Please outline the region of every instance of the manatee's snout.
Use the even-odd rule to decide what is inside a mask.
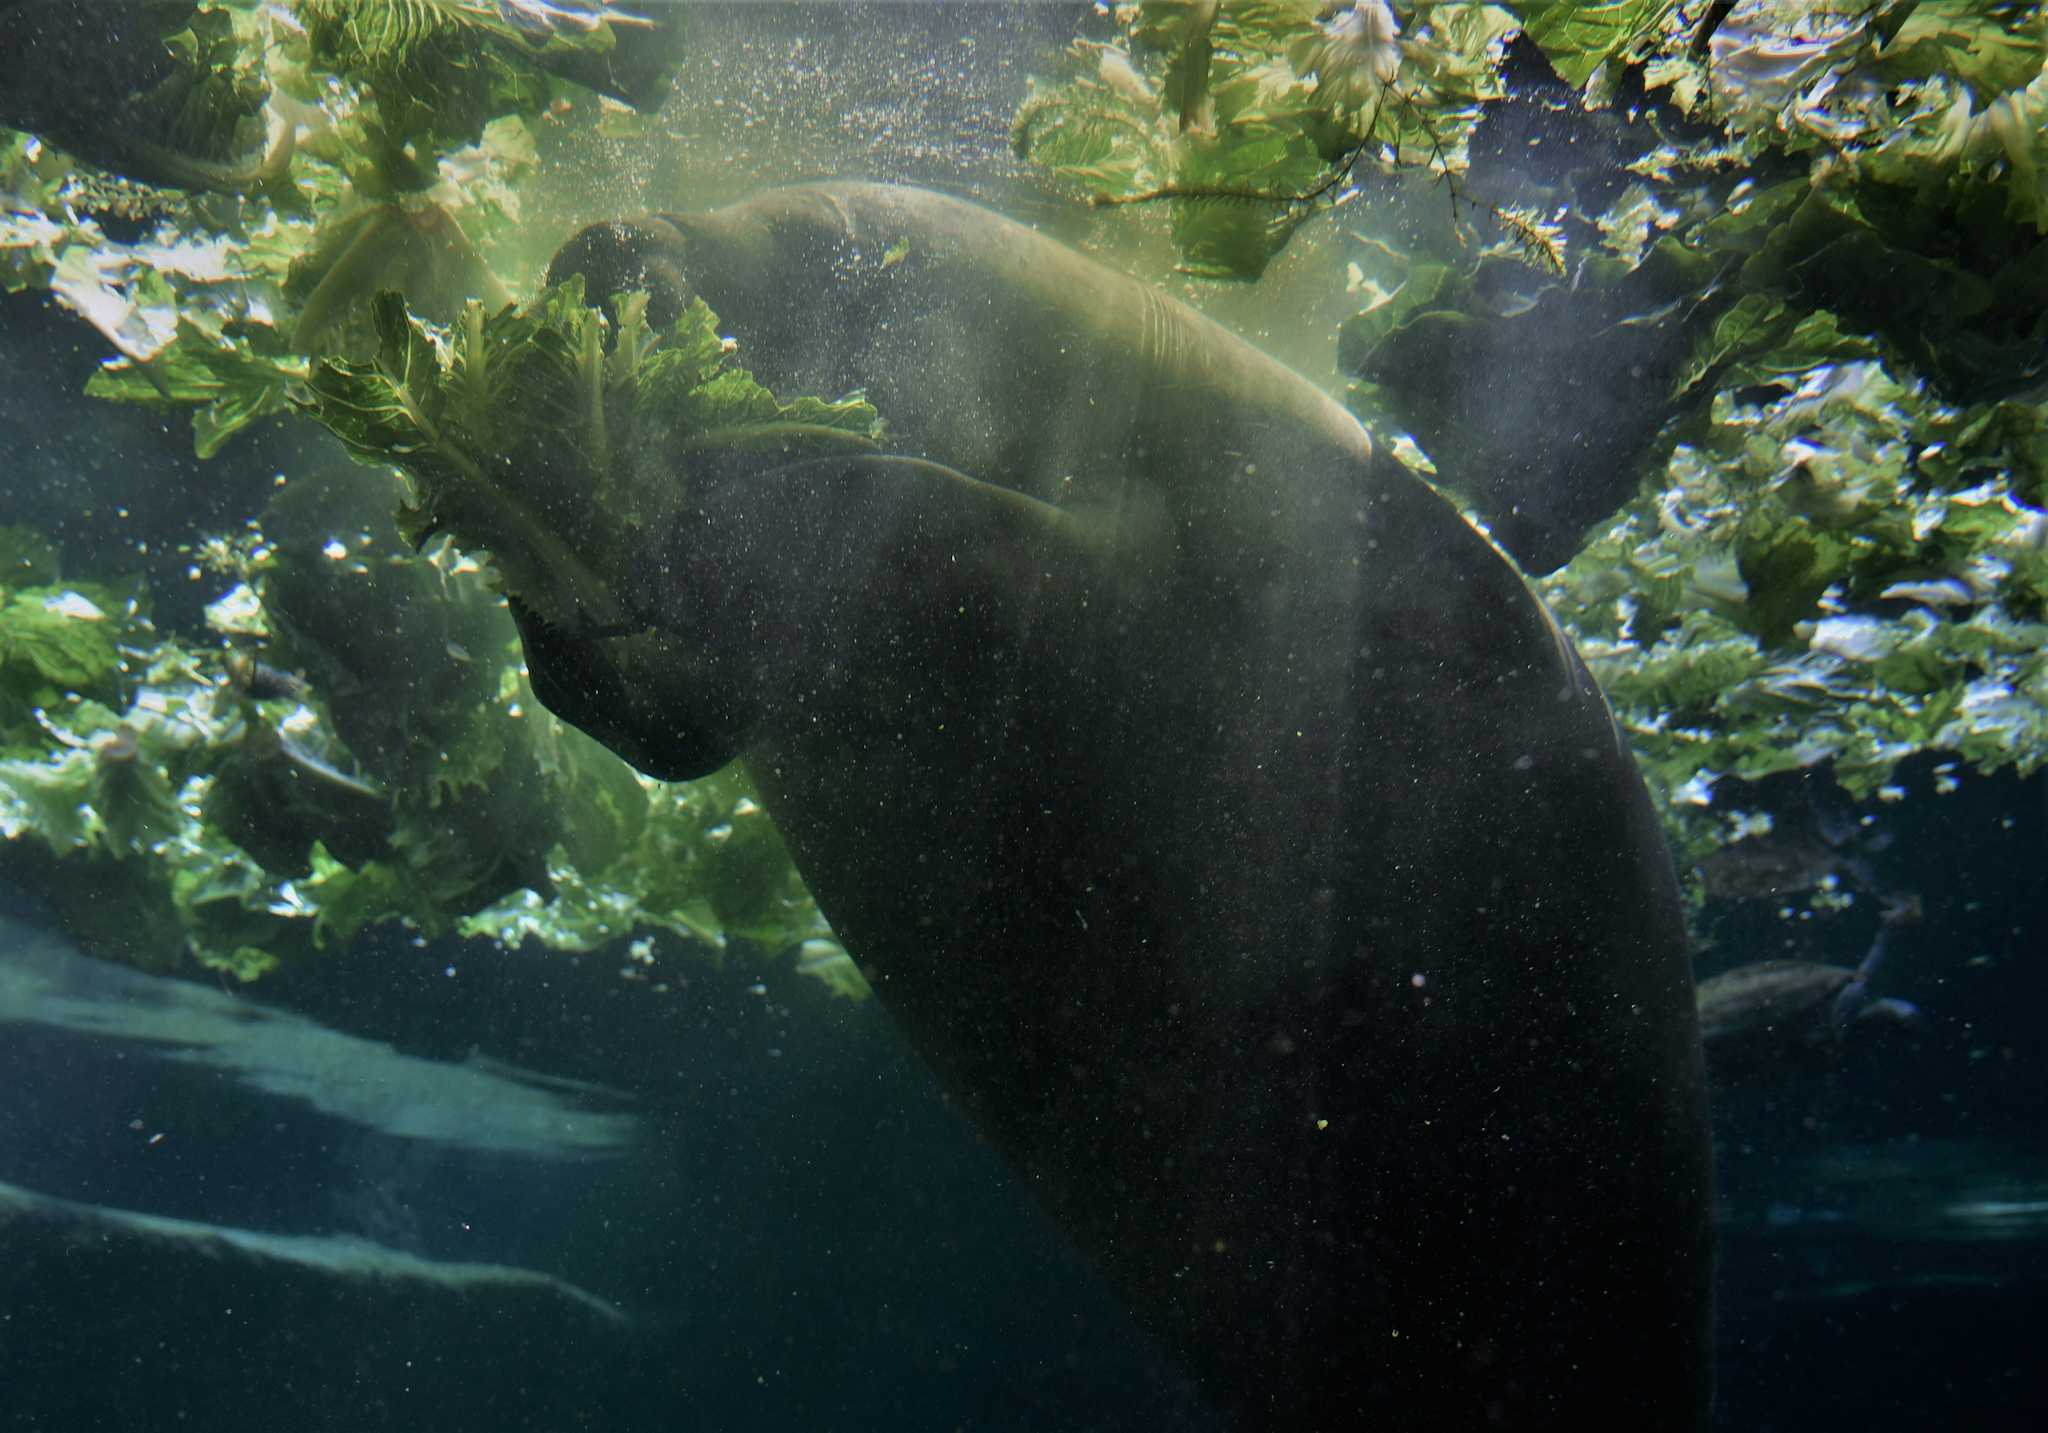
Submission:
[[[610,310],[615,295],[644,289],[649,295],[647,319],[657,329],[668,329],[681,315],[690,298],[681,263],[683,236],[674,225],[656,215],[637,219],[600,222],[587,227],[567,241],[549,262],[547,285],[558,285],[574,273],[584,275],[586,300]]]

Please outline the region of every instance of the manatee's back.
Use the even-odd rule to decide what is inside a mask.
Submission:
[[[1065,500],[1123,472],[1135,452],[1172,452],[1207,461],[1222,448],[1248,449],[1273,436],[1313,434],[1318,442],[1365,457],[1371,446],[1355,420],[1328,396],[1226,329],[1155,289],[985,208],[924,190],[868,183],[819,183],[771,190],[756,199],[708,213],[665,216],[683,237],[680,269],[741,340],[740,358],[773,386],[795,392],[833,393],[860,386],[877,403],[899,447],[1043,498]]]

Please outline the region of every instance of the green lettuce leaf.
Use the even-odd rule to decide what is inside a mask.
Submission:
[[[1703,810],[1716,781],[1826,765],[1853,795],[1882,788],[1899,762],[1919,752],[1951,752],[1983,770],[2035,771],[2048,762],[2048,517],[2042,505],[2045,414],[2040,403],[1993,402],[1962,409],[1941,400],[1928,385],[1870,357],[1867,343],[1838,333],[1821,313],[1794,329],[1789,346],[1723,371],[1707,425],[1669,448],[1661,471],[1571,563],[1544,582],[1544,594],[1573,632],[1657,786]]]
[[[766,442],[791,453],[872,446],[878,415],[863,399],[780,401],[737,365],[710,309],[695,300],[666,335],[647,332],[643,297],[621,301],[617,340],[607,355],[608,319],[586,304],[577,275],[528,306],[488,315],[473,303],[452,332],[442,333],[408,314],[399,294],[380,294],[373,314],[380,349],[369,362],[325,361],[317,367],[301,405],[365,461],[397,465],[411,478],[414,496],[400,523],[415,543],[441,531],[490,554],[506,585],[546,619],[568,628],[617,625],[629,614],[610,584],[620,553],[641,550],[681,510],[691,453]]]
[[[1522,17],[1524,32],[1541,46],[1560,76],[1575,86],[1584,86],[1601,66],[1623,57],[1647,38],[1656,35],[1667,16],[1678,7],[1670,0],[1535,0],[1526,0],[1515,7]]]
[[[491,121],[510,115],[536,117],[547,112],[564,82],[602,90],[634,104],[658,103],[675,64],[681,30],[673,7],[657,7],[645,14],[597,0],[298,0],[306,70],[335,78],[355,95],[338,152],[348,165],[359,192],[379,198],[428,189],[436,180],[435,159],[481,137]]]
[[[1482,105],[1504,93],[1500,59],[1517,22],[1503,6],[1465,3],[1398,7],[1375,0],[1334,9],[1304,0],[1211,0],[1193,5],[1161,2],[1118,6],[1119,35],[1113,42],[1075,41],[1057,78],[1035,78],[1011,124],[1016,155],[1066,180],[1095,204],[1169,203],[1171,232],[1182,271],[1208,278],[1255,278],[1304,221],[1345,193],[1345,182],[1368,154],[1383,154],[1397,164],[1441,175],[1460,174]]]

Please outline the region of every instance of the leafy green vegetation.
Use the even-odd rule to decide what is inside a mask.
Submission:
[[[619,542],[681,501],[669,464],[646,474],[663,442],[772,430],[788,441],[860,442],[876,417],[862,402],[779,404],[740,370],[700,304],[667,335],[649,333],[630,302],[619,334],[570,287],[516,311],[497,254],[520,212],[516,181],[534,165],[533,124],[588,84],[620,100],[658,98],[674,55],[666,32],[602,3],[501,4],[476,0],[308,0],[292,14],[236,0],[191,11],[191,33],[165,31],[180,94],[217,96],[222,129],[267,112],[294,135],[262,173],[150,154],[90,132],[0,137],[0,284],[49,289],[115,348],[87,391],[190,415],[202,457],[297,396],[361,455],[406,465],[418,483],[411,506],[391,474],[296,474],[256,523],[201,555],[237,583],[212,609],[213,644],[160,633],[118,585],[59,580],[57,552],[31,532],[0,531],[0,859],[58,898],[73,934],[106,956],[149,963],[180,954],[244,980],[382,920],[582,951],[628,936],[645,979],[663,975],[652,938],[666,932],[701,952],[744,939],[857,996],[865,988],[805,893],[767,816],[732,777],[680,786],[650,782],[540,708],[524,678],[505,603],[480,566],[435,533],[450,528],[525,575],[579,543]],[[571,564],[549,593],[597,593],[595,566]],[[615,104],[584,107],[609,124]]]
[[[567,629],[616,626],[631,615],[610,585],[617,554],[638,551],[671,526],[686,494],[688,454],[723,447],[770,443],[793,458],[817,448],[872,448],[878,414],[863,399],[779,401],[736,364],[709,308],[694,300],[666,335],[649,329],[646,294],[618,295],[616,329],[599,310],[584,305],[583,280],[577,275],[524,309],[489,314],[472,302],[451,334],[442,335],[406,313],[402,296],[386,292],[374,304],[377,356],[368,362],[324,361],[310,381],[305,407],[361,458],[401,466],[413,480],[415,499],[400,518],[411,541],[451,531],[465,547],[489,550],[511,590],[549,622]]]
[[[1159,201],[1172,204],[1174,240],[1185,271],[1210,277],[1254,277],[1318,205],[1341,196],[1359,167],[1419,166],[1449,176],[1467,167],[1466,145],[1485,102],[1502,96],[1500,51],[1517,22],[1503,6],[1458,3],[1399,8],[1379,0],[1339,7],[1325,19],[1318,0],[1143,1],[1116,6],[1113,39],[1075,41],[1058,80],[1035,80],[1012,125],[1016,154],[1046,168],[1099,205]]]
[[[1634,48],[1656,33],[1658,26],[1680,8],[1670,0],[1594,0],[1590,3],[1559,3],[1536,0],[1514,7],[1522,17],[1525,31],[1543,50],[1560,76],[1569,84],[1582,87],[1593,81],[1603,66],[1625,59]]]
[[[437,183],[436,159],[479,139],[491,122],[503,116],[545,113],[566,79],[636,99],[639,86],[629,80],[623,87],[609,62],[626,34],[660,28],[656,21],[597,0],[502,3],[497,0],[301,0],[295,10],[304,33],[296,78],[339,77],[354,93],[330,151],[365,195],[425,190]],[[653,60],[620,72],[662,74],[661,45],[632,46]]]
[[[166,959],[181,941],[200,962],[245,980],[377,921],[402,917],[425,934],[450,930],[584,951],[621,937],[666,932],[713,952],[739,937],[770,953],[798,949],[845,990],[859,990],[765,814],[732,776],[673,787],[640,778],[609,752],[541,710],[517,665],[513,625],[481,569],[444,540],[415,555],[390,518],[396,486],[387,475],[339,471],[287,483],[256,529],[209,555],[242,581],[211,610],[214,629],[235,642],[223,653],[165,636],[109,587],[55,582],[8,590],[0,614],[1,856],[17,874],[39,875],[83,941],[119,959]],[[37,578],[50,575],[44,549],[14,529],[0,547]]]
[[[1543,587],[1545,596],[1572,630],[1656,785],[1680,804],[1677,819],[1698,822],[1711,813],[1717,782],[1823,765],[1856,797],[1883,791],[1899,762],[1920,752],[1951,752],[1979,770],[2038,770],[2048,755],[2048,419],[2040,405],[2002,402],[1959,408],[1939,400],[1924,380],[1902,380],[1878,360],[1846,358],[1805,366],[1783,383],[1739,382],[1714,393],[1704,424],[1670,449],[1662,472]]]
[[[497,249],[516,234],[518,177],[535,165],[534,126],[571,114],[587,125],[604,124],[621,100],[658,96],[678,56],[675,7],[646,20],[599,0],[499,5],[498,0],[301,0],[291,8],[240,0],[208,0],[161,37],[186,108],[275,138],[260,165],[197,172],[170,132],[106,104],[96,125],[0,139],[0,177],[11,200],[0,216],[0,286],[46,288],[103,334],[121,356],[93,380],[95,395],[191,414],[197,452],[208,457],[250,422],[285,410],[287,394],[308,377],[310,355],[366,350],[370,299],[382,288],[402,288],[423,316],[451,322],[471,298],[500,309],[519,286],[517,273],[499,274]],[[141,238],[115,239],[98,215],[152,221]],[[150,6],[140,0],[121,37],[145,50]],[[134,134],[155,135],[147,157],[134,153]]]

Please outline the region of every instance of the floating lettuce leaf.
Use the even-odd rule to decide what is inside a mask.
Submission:
[[[660,101],[678,58],[678,10],[665,4],[644,17],[599,0],[227,0],[114,0],[102,29],[0,22],[0,52],[28,26],[16,84],[0,60],[0,118],[35,132],[0,137],[0,286],[44,286],[103,333],[119,355],[91,383],[96,396],[193,411],[197,452],[209,457],[240,428],[283,407],[286,391],[304,380],[306,354],[350,352],[372,291],[402,285],[429,317],[451,321],[469,296],[498,309],[508,293],[488,265],[519,217],[507,177],[537,162],[528,120],[595,125],[601,111],[577,85],[642,105]],[[114,240],[99,219],[117,214],[145,238]],[[67,145],[111,174],[77,164],[58,151]],[[63,52],[38,57],[38,38]]]
[[[69,178],[31,187],[20,197],[34,201],[0,215],[0,282],[12,287],[40,285],[98,330],[117,354],[87,381],[92,395],[192,414],[197,451],[207,457],[249,422],[284,409],[287,387],[304,379],[305,363],[274,326],[278,287],[298,246],[311,240],[312,225],[254,215],[242,201],[215,201],[229,216],[218,228],[199,223],[187,207],[171,206],[143,238],[115,242],[96,221],[71,207],[85,201]],[[29,142],[17,142],[15,152],[25,156]]]
[[[695,782],[668,784],[639,780],[644,817],[635,839],[604,864],[551,866],[552,900],[523,892],[467,919],[462,930],[516,945],[530,939],[563,948],[586,949],[645,930],[665,930],[720,951],[736,936],[771,954],[830,937],[829,929],[809,896],[769,818],[734,771]],[[820,975],[843,975],[820,966]]]
[[[1381,342],[1411,315],[1440,307],[1447,283],[1453,282],[1453,272],[1448,265],[1416,261],[1407,267],[1404,277],[1391,291],[1376,290],[1370,303],[1341,325],[1338,338],[1338,364],[1346,372],[1361,372]]]
[[[42,587],[8,593],[4,609],[0,609],[0,671],[7,681],[30,687],[46,687],[58,692],[89,692],[104,687],[120,663],[101,605],[72,588]]]
[[[1729,369],[1704,429],[1670,447],[1662,471],[1543,591],[1575,635],[1659,789],[1706,791],[1719,776],[1749,777],[1827,764],[1850,793],[1863,796],[1885,783],[1900,760],[1922,751],[1953,752],[1986,772],[2010,766],[2024,775],[2048,763],[2048,519],[2042,475],[2048,456],[2041,405],[2001,401],[1962,409],[1941,401],[1928,386],[1865,356],[1867,345],[1841,337],[1832,356]]]
[[[207,758],[223,728],[220,685],[200,674],[201,658],[154,631],[133,605],[92,584],[76,583],[41,593],[15,593],[0,617],[15,656],[0,671],[0,721],[5,723],[6,755],[0,766],[0,859],[10,877],[47,895],[77,939],[103,955],[153,967],[173,964],[185,949],[249,975],[264,965],[254,948],[282,934],[278,892],[238,848],[210,836],[197,817]],[[14,700],[17,680],[35,684],[33,706]],[[67,689],[49,679],[88,679]],[[97,618],[79,600],[89,591]]]
[[[434,158],[480,137],[489,122],[508,114],[537,116],[547,111],[563,80],[603,91],[637,105],[658,103],[676,61],[680,27],[672,6],[649,7],[653,15],[637,14],[597,0],[299,0],[307,70],[341,79],[359,98],[348,118],[344,158],[360,191],[380,197],[425,189],[435,180]]]
[[[1676,6],[1672,0],[1563,0],[1526,0],[1515,7],[1523,17],[1524,32],[1541,46],[1561,77],[1573,85],[1586,85],[1601,66],[1621,58],[1657,32]]]
[[[611,585],[621,554],[638,551],[681,510],[690,453],[767,442],[795,455],[824,448],[871,447],[878,416],[862,399],[780,401],[738,367],[710,309],[696,300],[667,334],[655,335],[644,323],[645,296],[621,298],[616,339],[604,314],[585,305],[581,277],[576,275],[529,306],[489,315],[472,303],[452,332],[442,333],[408,314],[400,294],[379,294],[373,313],[379,353],[370,362],[323,361],[313,374],[303,406],[363,460],[402,467],[414,488],[400,525],[413,542],[446,531],[464,546],[488,549],[507,587],[547,620],[567,628],[616,626],[630,615]]]
[[[37,132],[90,162],[151,183],[194,189],[237,189],[255,186],[282,173],[289,145],[274,144],[266,110],[269,93],[259,36],[267,21],[250,6],[199,5],[193,0],[93,0],[91,19],[60,17],[43,4],[0,8],[0,122]]]
[[[284,410],[289,386],[304,377],[304,359],[283,350],[273,331],[254,326],[234,336],[207,334],[182,319],[174,330],[174,339],[148,358],[103,367],[88,380],[86,390],[90,396],[139,403],[172,411],[192,410],[195,453],[202,458],[212,457],[229,438],[258,419]]]
[[[310,852],[311,876],[294,883],[294,893],[313,909],[312,939],[317,946],[333,941],[345,946],[363,929],[406,909],[411,902],[402,872],[387,863],[372,861],[352,868],[334,859],[318,844]]]
[[[1184,271],[1210,277],[1252,278],[1368,155],[1446,175],[1464,170],[1467,144],[1483,103],[1501,95],[1500,56],[1516,21],[1502,6],[1458,3],[1409,8],[1374,0],[1333,9],[1307,0],[1215,0],[1186,4],[1161,2],[1118,6],[1119,38],[1110,44],[1076,41],[1057,80],[1035,79],[1011,126],[1014,152],[1075,185],[1095,203],[1170,202],[1173,239]]]

